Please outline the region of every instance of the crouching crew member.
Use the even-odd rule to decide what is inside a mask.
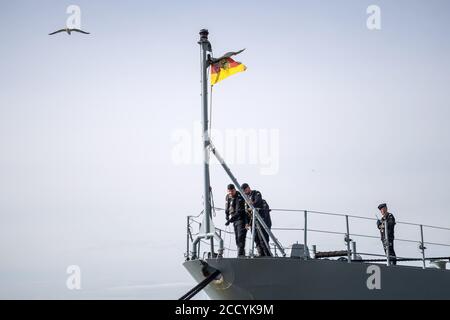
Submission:
[[[257,209],[259,214],[269,229],[270,229],[272,225],[270,215],[270,210],[266,201],[262,197],[261,193],[256,190],[252,190],[246,182],[241,187],[241,188],[250,200],[253,206]],[[255,237],[255,242],[256,246],[259,256],[271,256],[270,248],[267,246],[269,243],[269,235],[261,225],[260,225],[258,221],[255,221],[256,230]],[[249,218],[253,217],[251,209],[246,203],[246,209],[249,214]],[[252,226],[252,222],[250,220],[249,225]]]

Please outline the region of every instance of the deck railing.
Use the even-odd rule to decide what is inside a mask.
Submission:
[[[357,261],[385,262],[388,266],[392,264],[394,257],[390,255],[388,248],[385,255],[370,252],[356,252],[356,243],[350,238],[353,237],[371,239],[381,239],[377,236],[356,232],[351,229],[351,222],[354,220],[366,220],[376,222],[378,219],[367,217],[354,215],[308,210],[282,209],[272,209],[271,214],[272,218],[282,214],[298,214],[304,217],[302,226],[296,227],[279,227],[275,226],[270,229],[277,235],[283,232],[293,231],[301,233],[303,239],[304,257],[309,256],[309,248],[308,243],[309,235],[315,233],[326,235],[336,235],[343,236],[346,245],[345,254],[345,260],[349,263]],[[447,259],[450,254],[450,243],[426,241],[424,237],[424,230],[437,230],[448,232],[448,238],[450,241],[450,228],[399,221],[396,221],[396,229],[399,229],[401,225],[405,225],[416,228],[417,238],[413,239],[409,238],[394,238],[398,242],[418,244],[418,247],[421,254],[421,258],[396,256],[395,260],[399,262],[416,261],[422,261],[422,267],[426,268],[426,262],[435,259]],[[320,229],[310,228],[308,225],[309,218],[314,215],[323,216],[330,216],[342,218],[342,222],[345,232],[326,229]],[[185,255],[186,259],[191,259],[190,249],[193,241],[198,232],[201,223],[200,218],[203,213],[202,211],[198,216],[187,216],[187,243]],[[427,257],[426,251],[429,246],[434,246],[445,247],[449,249],[449,254],[445,257]],[[223,229],[216,227],[216,231],[222,239],[226,236],[234,238],[234,230]],[[196,252],[200,253],[201,244],[205,244],[210,249],[210,244],[203,240],[197,243]],[[273,256],[278,256],[277,245],[270,248]],[[237,251],[229,245],[223,248],[228,253]],[[383,259],[361,259],[359,256],[377,257]],[[252,245],[248,256],[254,257],[254,246]],[[285,251],[292,249],[292,246],[282,246]],[[217,257],[216,253],[206,252],[211,257]],[[316,254],[315,244],[311,248],[315,257]],[[247,236],[247,243],[252,242],[252,237]],[[223,208],[214,208],[215,211],[223,211]]]

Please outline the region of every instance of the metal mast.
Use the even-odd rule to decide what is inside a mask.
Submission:
[[[211,45],[208,39],[209,32],[206,28],[199,31],[200,37],[199,43],[201,50],[201,71],[202,93],[201,92],[202,100],[202,127],[203,149],[203,153],[204,189],[204,222],[206,235],[211,234],[210,225],[211,216],[210,185],[209,156],[209,149],[210,139],[208,129],[208,84],[207,69],[209,65],[207,52],[211,52]],[[213,237],[208,237],[211,242],[211,253],[215,252],[214,251]]]

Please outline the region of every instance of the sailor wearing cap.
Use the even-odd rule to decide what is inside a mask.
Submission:
[[[389,247],[389,259],[392,260],[392,264],[396,266],[396,254],[394,250],[394,230],[396,222],[394,217],[389,211],[388,213],[388,208],[386,203],[381,203],[378,207],[382,215],[381,219],[377,220],[377,226],[380,231],[381,238],[385,252],[386,252]],[[387,237],[385,235],[387,229]]]
[[[238,192],[233,184],[229,184],[227,187],[228,192],[225,201],[226,201],[225,205],[226,223],[227,227],[232,222],[234,228],[236,245],[238,252],[238,257],[245,256],[245,244],[247,231],[246,227],[248,224],[248,217],[245,211],[245,201],[241,194]]]

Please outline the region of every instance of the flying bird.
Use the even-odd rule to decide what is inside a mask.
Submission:
[[[58,33],[65,32],[70,35],[71,35],[71,32],[77,32],[85,34],[91,34],[88,32],[86,32],[82,30],[74,28],[70,29],[71,28],[65,28],[60,30],[59,30],[49,34],[49,35],[53,35]]]

